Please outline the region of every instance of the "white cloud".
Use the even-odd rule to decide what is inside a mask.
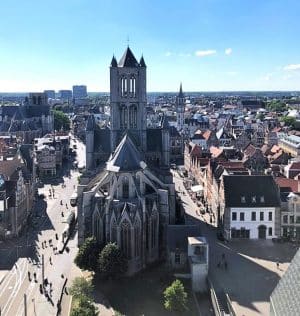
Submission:
[[[226,49],[225,50],[225,54],[227,55],[231,55],[232,51],[232,48],[228,48]]]
[[[192,55],[189,53],[179,53],[179,57],[189,57]]]
[[[215,50],[198,50],[200,51],[196,51],[195,54],[198,57],[203,57],[213,55],[217,53],[217,51]]]
[[[290,64],[284,67],[282,68],[287,71],[300,70],[300,64]]]
[[[169,51],[167,51],[166,53],[165,51],[165,56],[168,57],[169,57],[173,54]]]

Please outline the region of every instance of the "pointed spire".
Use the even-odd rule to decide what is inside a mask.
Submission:
[[[138,67],[139,65],[129,46],[128,46],[121,59],[119,62],[118,66],[121,67]]]
[[[141,67],[147,68],[146,67],[146,66],[143,56],[143,54],[140,60],[140,64],[139,62],[140,66]]]
[[[182,83],[181,81],[180,86],[178,97],[179,97],[183,98],[184,96],[182,89]]]
[[[114,55],[113,54],[112,62],[111,60],[111,65],[109,66],[113,67],[117,67],[118,65],[117,66],[117,61]]]

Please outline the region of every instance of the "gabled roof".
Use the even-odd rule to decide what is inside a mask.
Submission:
[[[120,172],[135,171],[145,169],[146,165],[144,161],[142,161],[140,152],[137,149],[127,133],[123,138],[113,154],[107,163],[107,171]]]
[[[118,64],[119,67],[138,67],[139,65],[139,64],[136,59],[129,47],[129,45],[123,55]]]
[[[241,207],[245,208],[258,207],[280,207],[279,191],[277,186],[272,176],[258,175],[230,175],[228,176],[224,176],[224,183],[225,203],[226,207]],[[254,203],[253,198],[256,198]]]
[[[111,62],[111,67],[117,67],[118,65],[117,61],[114,55]]]

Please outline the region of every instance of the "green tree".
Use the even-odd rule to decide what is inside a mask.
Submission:
[[[83,296],[90,298],[92,297],[93,285],[91,281],[86,279],[83,277],[76,277],[73,281],[70,290],[71,295],[75,298],[78,299]]]
[[[123,275],[127,270],[127,261],[120,249],[115,243],[108,243],[103,249],[100,254],[99,257],[98,264],[100,275],[104,278],[117,278]]]
[[[73,308],[70,314],[70,316],[97,316],[98,314],[97,308],[95,307],[93,303],[88,297],[84,296],[81,296],[78,301],[78,305]]]
[[[271,111],[282,112],[286,111],[287,109],[287,107],[285,103],[279,100],[274,100],[270,102],[267,105],[267,109]]]
[[[293,126],[295,125],[296,121],[295,117],[294,117],[285,116],[281,118],[281,121],[284,122],[285,125],[288,126],[294,127]]]
[[[65,130],[69,130],[70,128],[70,121],[68,117],[64,112],[57,110],[53,110],[54,120],[54,129],[57,130],[61,130],[61,129]]]
[[[167,310],[172,311],[183,311],[187,309],[187,294],[181,281],[177,279],[170,286],[166,288],[163,294],[164,294],[164,306]]]
[[[100,247],[95,237],[88,237],[84,242],[79,248],[79,250],[76,256],[74,261],[76,265],[80,268],[84,270],[93,271],[95,272],[97,268],[97,260],[99,255],[100,249]]]

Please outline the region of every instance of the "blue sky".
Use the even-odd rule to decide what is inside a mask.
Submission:
[[[109,66],[113,53],[119,60],[126,47],[128,36],[130,46],[138,59],[143,53],[147,66],[147,91],[176,91],[182,80],[184,90],[189,91],[275,90],[300,90],[300,26],[299,19],[300,1],[294,0],[163,0],[40,0],[11,0],[0,2],[0,91],[41,91],[45,89],[69,89],[74,84],[86,84],[89,91],[109,91]]]

